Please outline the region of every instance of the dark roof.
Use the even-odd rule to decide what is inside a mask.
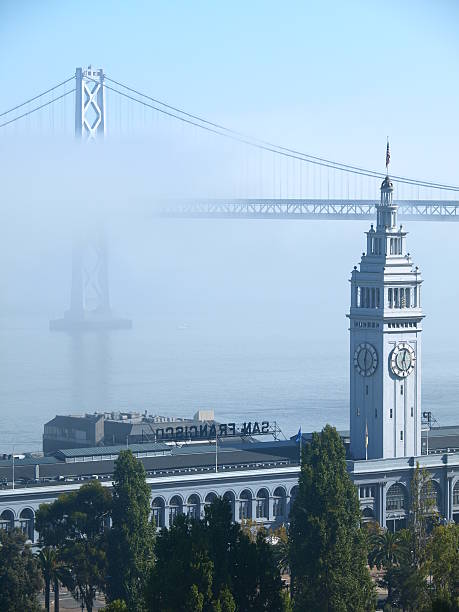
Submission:
[[[218,449],[218,471],[249,470],[298,465],[298,445],[291,441],[241,442],[236,440],[222,443]],[[166,445],[155,445],[168,448],[171,452],[165,452],[139,458],[143,465],[149,478],[160,478],[167,475],[180,475],[215,472],[215,444],[199,443],[180,446]],[[108,479],[113,477],[115,459],[109,459],[97,454],[94,459],[89,461],[71,461],[77,457],[67,458],[46,457],[37,459],[35,463],[40,465],[40,482],[30,484],[33,488],[57,483],[64,480],[87,479],[97,478]],[[17,464],[16,479],[33,481],[35,477],[34,465]],[[5,461],[0,464],[0,479],[5,478],[11,481],[12,467]],[[152,445],[131,445],[143,452]],[[107,454],[107,447],[96,447],[95,451]],[[64,453],[70,453],[74,450],[80,453],[83,449],[68,449]],[[127,447],[114,447],[122,450]],[[41,465],[44,458],[46,464]],[[86,452],[89,457],[88,448]]]
[[[73,426],[77,423],[80,424],[89,423],[93,423],[98,421],[104,418],[102,414],[95,414],[93,415],[57,415],[52,419],[45,424],[45,426],[58,424],[59,426],[63,426],[68,425]]]
[[[102,446],[82,448],[63,449],[56,451],[55,455],[56,457],[65,459],[78,457],[93,456],[118,455],[123,450],[129,449],[135,454],[141,452],[170,452],[171,447],[163,443],[147,443],[145,444],[132,444],[128,446],[124,445],[106,446]]]
[[[59,463],[59,459],[55,457],[49,456],[41,456],[37,457],[29,456],[31,457],[19,458],[15,458],[15,466],[28,465],[34,465],[38,464],[41,465],[50,464],[54,464]],[[0,459],[0,467],[7,466],[11,466],[13,462],[11,458],[7,459]]]

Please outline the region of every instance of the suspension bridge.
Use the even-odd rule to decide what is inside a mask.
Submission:
[[[212,146],[217,149],[222,141],[244,152],[243,170],[245,188],[237,187],[238,197],[227,198],[223,197],[168,200],[151,209],[151,216],[188,219],[313,219],[358,220],[374,218],[379,185],[386,173],[317,156],[251,136],[173,105],[105,74],[102,69],[90,67],[76,69],[76,73],[0,114],[0,136],[22,130],[27,134],[40,125],[40,130],[73,134],[79,139],[90,142],[106,136],[110,132],[128,130],[133,126],[141,126],[142,133],[148,135],[158,129],[160,120],[167,122],[168,127],[178,126],[212,139]],[[127,327],[131,322],[112,318],[109,301],[106,248],[101,233],[97,237],[79,243],[74,249],[70,308],[63,319],[52,323],[53,329],[65,329],[71,326],[90,326]],[[390,174],[396,186],[400,218],[427,221],[459,221],[459,186]],[[86,253],[92,250],[92,264],[88,266]]]

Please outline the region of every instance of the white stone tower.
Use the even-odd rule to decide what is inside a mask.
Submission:
[[[377,209],[377,226],[367,231],[367,250],[362,256],[359,268],[354,268],[351,279],[350,338],[350,424],[351,454],[354,459],[369,459],[421,455],[421,326],[423,315],[421,309],[421,278],[418,268],[413,266],[410,254],[406,252],[406,232],[397,225],[397,206],[393,201],[393,184],[387,175],[381,186],[381,199]],[[388,167],[389,149],[385,160]]]

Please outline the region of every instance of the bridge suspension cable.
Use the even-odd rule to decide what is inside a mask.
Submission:
[[[110,86],[106,85],[108,89],[135,102],[151,108],[159,112],[218,135],[233,139],[245,144],[280,155],[320,166],[353,174],[375,178],[385,178],[385,173],[375,171],[311,155],[250,136],[224,126],[188,112],[145,94],[105,75],[105,79],[134,94],[154,103],[153,105]],[[459,186],[444,184],[394,175],[390,178],[397,182],[416,186],[458,192]],[[160,109],[157,105],[164,107]]]
[[[261,150],[267,151],[276,155],[341,172],[373,178],[384,178],[385,174],[380,172],[311,155],[303,152],[250,136],[186,111],[143,93],[123,83],[105,75],[105,80],[117,86],[116,88],[104,82],[104,87],[111,91],[136,103],[153,109],[160,113],[219,136],[224,137]],[[421,180],[395,175],[391,175],[392,180],[399,183],[425,188],[436,189],[454,192],[459,192],[459,186]],[[30,110],[1,123],[0,128],[4,127],[55,103],[76,91],[74,88]],[[4,117],[9,114],[56,90],[76,78],[72,76],[45,91],[6,111],[0,113],[0,117]],[[120,91],[117,87],[124,89],[126,91]],[[94,80],[89,77],[85,77],[89,80]]]
[[[28,104],[49,93],[55,90],[69,82],[75,79],[74,75],[61,82],[45,91],[14,107],[4,112],[0,113],[0,117],[4,116]]]
[[[70,94],[75,92],[75,88],[72,89],[57,97],[50,100],[45,103],[9,120],[0,124],[0,128],[19,120],[38,111],[39,110],[51,105]],[[25,103],[19,106],[23,106]]]

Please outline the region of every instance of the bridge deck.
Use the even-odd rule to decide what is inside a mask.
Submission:
[[[227,219],[231,218],[244,219],[322,219],[351,220],[374,219],[376,215],[376,208],[377,202],[372,200],[328,200],[294,199],[205,199],[201,200],[187,200],[177,201],[162,206],[158,211],[159,216],[170,218],[218,218]],[[401,200],[397,202],[399,209],[399,216],[400,220],[445,221],[459,221],[459,201],[423,200]]]

